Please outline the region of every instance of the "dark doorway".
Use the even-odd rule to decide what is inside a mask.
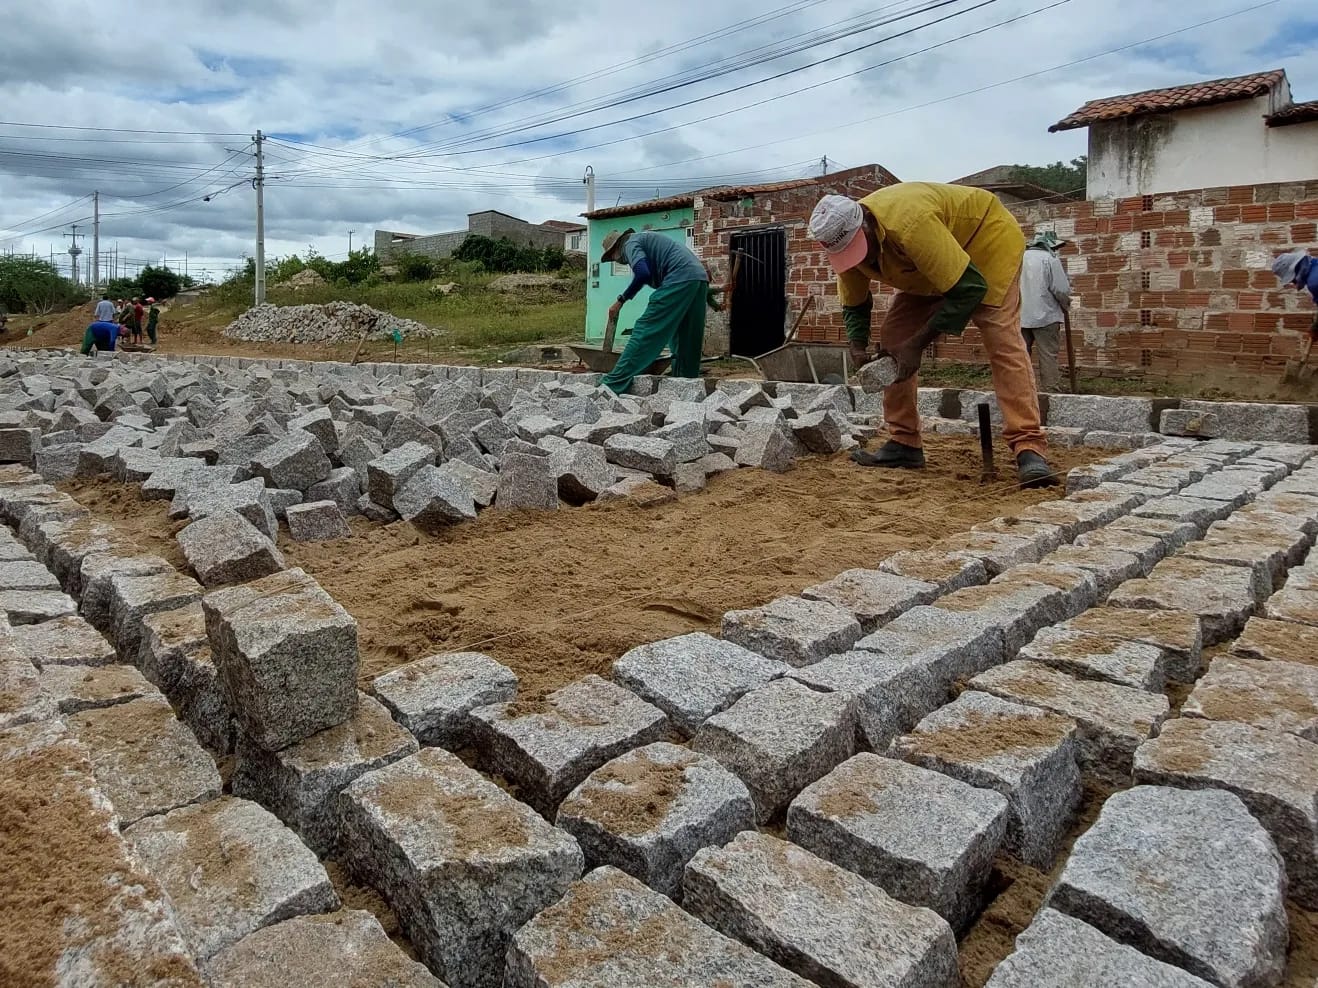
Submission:
[[[729,327],[731,352],[736,355],[754,357],[781,346],[784,341],[787,306],[786,289],[786,230],[776,228],[733,233],[730,239],[729,271],[737,264],[738,256],[742,254],[735,290],[732,295]]]

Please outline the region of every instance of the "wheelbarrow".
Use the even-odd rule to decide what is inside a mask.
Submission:
[[[617,317],[610,317],[606,327],[602,345],[598,347],[586,344],[570,344],[569,346],[582,364],[591,372],[606,373],[612,371],[620,355],[613,347],[617,324]],[[640,373],[654,375],[661,375],[667,370],[672,360],[671,355],[662,355]]]
[[[795,342],[800,324],[814,302],[814,296],[808,296],[794,324],[779,347],[754,357],[733,355],[735,359],[746,360],[767,380],[808,383],[845,384],[850,377],[852,370],[849,346],[841,344]]]

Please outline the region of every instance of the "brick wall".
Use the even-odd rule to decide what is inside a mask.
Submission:
[[[1305,295],[1280,287],[1268,268],[1274,255],[1295,246],[1318,252],[1318,180],[1308,182],[1210,188],[1128,199],[1011,205],[1026,234],[1051,228],[1070,243],[1062,253],[1074,290],[1073,322],[1077,363],[1086,373],[1176,378],[1210,370],[1234,374],[1279,373],[1301,348],[1314,313]],[[789,293],[818,295],[815,310],[802,325],[802,339],[840,343],[844,338],[832,277],[821,254],[801,231],[788,248],[801,253]],[[958,341],[938,343],[935,357],[983,365],[987,360],[974,327]],[[889,292],[876,290],[876,313],[884,308]]]
[[[787,329],[795,322],[808,295],[816,295],[815,303],[801,324],[800,339],[842,339],[841,315],[833,285],[831,271],[824,253],[806,231],[809,217],[820,197],[826,194],[840,194],[858,198],[896,180],[884,170],[864,167],[834,173],[807,187],[761,194],[748,201],[697,198],[694,204],[693,249],[709,264],[715,283],[726,282],[730,274],[729,243],[732,233],[757,227],[774,226],[785,228],[787,243]],[[727,333],[725,319],[711,314],[706,339],[719,341],[726,350]]]

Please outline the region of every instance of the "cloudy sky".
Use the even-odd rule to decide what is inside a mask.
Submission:
[[[0,80],[0,249],[63,254],[71,222],[89,231],[90,192],[101,193],[102,248],[131,263],[161,261],[218,276],[255,250],[252,134],[267,134],[266,256],[316,250],[340,258],[379,228],[426,233],[464,227],[467,212],[491,207],[534,221],[572,218],[584,209],[583,172],[594,168],[599,206],[728,181],[757,182],[814,173],[825,155],[834,168],[879,162],[904,179],[949,180],[1000,163],[1047,163],[1085,152],[1085,130],[1052,135],[1046,128],[1089,98],[1285,66],[1297,100],[1318,98],[1318,5],[1300,0],[1200,0],[1193,4],[1127,0],[672,0],[660,3],[439,0],[212,0],[201,14],[186,0],[45,0],[7,8]]]

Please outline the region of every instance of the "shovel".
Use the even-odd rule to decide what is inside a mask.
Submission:
[[[1310,355],[1314,342],[1314,337],[1310,335],[1298,365],[1288,362],[1283,375],[1283,382],[1290,383],[1302,380],[1305,376]]]

